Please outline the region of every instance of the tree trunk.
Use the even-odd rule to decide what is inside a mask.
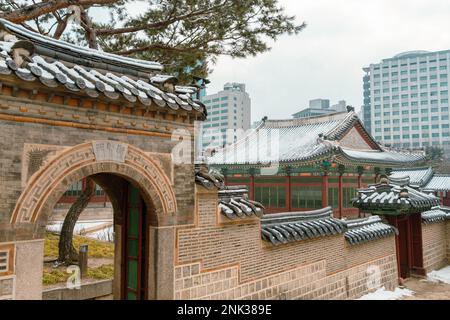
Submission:
[[[77,251],[73,245],[73,234],[75,225],[80,215],[84,210],[87,206],[95,193],[95,189],[96,183],[91,179],[86,177],[86,185],[82,192],[82,193],[72,205],[69,210],[66,217],[65,217],[61,231],[59,243],[59,252],[58,263],[70,264],[74,261],[78,260],[78,255]]]

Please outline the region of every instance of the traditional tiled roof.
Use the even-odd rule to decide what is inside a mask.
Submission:
[[[388,224],[382,222],[382,219],[378,216],[371,216],[371,217],[359,219],[356,219],[345,221],[348,229],[345,233],[345,237],[348,242],[352,245],[360,244],[394,235],[398,232],[396,228]]]
[[[422,187],[426,185],[430,181],[434,174],[433,168],[429,167],[424,168],[404,169],[397,169],[393,171],[389,179],[394,182],[398,180],[398,179],[402,179],[409,176],[409,184],[413,187]]]
[[[221,189],[225,187],[223,175],[215,169],[209,169],[206,165],[202,164],[197,164],[195,170],[195,180],[197,184],[199,184],[208,189]]]
[[[317,162],[332,158],[336,161],[344,164],[351,163],[361,165],[366,164],[383,164],[395,166],[417,163],[424,159],[424,153],[400,152],[386,149],[378,145],[367,132],[355,112],[350,112],[305,119],[273,120],[265,120],[255,129],[234,144],[219,150],[212,156],[208,158],[208,163],[219,165],[260,165],[264,166],[276,163],[297,163],[304,164],[310,162]],[[358,127],[373,150],[353,150],[338,143],[354,126]]]
[[[395,210],[401,212],[419,212],[427,210],[439,205],[439,199],[431,194],[424,193],[407,186],[401,186],[384,181],[376,185],[372,185],[367,188],[358,190],[358,198],[352,200],[354,206],[364,210],[372,211],[381,210]]]
[[[264,212],[264,207],[259,203],[255,201],[248,199],[248,190],[246,186],[229,186],[225,188],[218,191],[219,197],[219,207],[223,215],[232,220],[240,218],[244,218],[257,216],[258,217],[262,217]]]
[[[194,113],[199,113],[202,117],[206,117],[206,108],[201,102],[192,98],[195,87],[174,87],[175,77],[158,74],[154,74],[162,70],[162,65],[156,62],[139,60],[120,56],[78,46],[38,34],[30,31],[21,26],[13,24],[0,18],[0,27],[11,33],[0,38],[0,75],[7,76],[14,76],[23,81],[39,83],[50,89],[54,89],[60,87],[71,92],[83,94],[91,98],[103,98],[110,102],[122,98],[130,103],[148,107],[154,103],[156,108],[167,108],[173,110],[182,110]],[[166,87],[164,82],[170,82],[173,86]]]
[[[423,188],[424,191],[432,191],[436,192],[437,191],[450,191],[450,175],[439,174],[435,174],[431,179]]]
[[[261,217],[264,212],[264,206],[258,202],[250,200],[248,197],[248,190],[247,186],[225,186],[224,181],[224,177],[217,170],[208,168],[205,164],[201,163],[202,164],[196,164],[195,173],[195,179],[196,183],[210,190],[218,190],[219,203],[218,204],[222,214],[232,220],[239,218],[255,217],[253,216]]]
[[[428,211],[421,213],[422,223],[427,224],[438,223],[446,220],[448,214],[439,207],[437,207]]]
[[[307,212],[297,212],[273,214],[267,214],[261,219],[262,239],[266,241],[270,242],[274,245],[278,245],[301,240],[310,239],[344,233],[346,230],[346,226],[342,221],[332,217],[332,208],[330,207],[318,210]]]

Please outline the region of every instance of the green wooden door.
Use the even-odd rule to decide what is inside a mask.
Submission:
[[[147,280],[146,274],[147,250],[146,242],[147,234],[145,216],[145,204],[138,189],[128,182],[126,189],[125,209],[126,217],[124,226],[123,261],[122,265],[124,269],[123,274],[124,283],[123,288],[123,299],[130,300],[142,300],[146,298]]]

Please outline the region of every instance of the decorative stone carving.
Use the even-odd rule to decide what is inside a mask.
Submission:
[[[116,166],[113,170],[117,170],[122,175],[127,175],[129,171],[134,170],[138,175],[133,178],[140,183],[147,193],[151,196],[155,206],[162,214],[173,215],[177,210],[176,198],[169,178],[153,159],[137,148],[123,143],[113,142],[108,146],[104,141],[95,141],[73,147],[63,151],[55,157],[35,175],[28,182],[17,203],[11,218],[11,223],[23,223],[36,222],[42,208],[51,194],[64,179],[84,168],[97,168],[99,164],[105,164],[115,162]],[[117,172],[101,171],[112,173]]]
[[[125,162],[125,158],[128,150],[128,146],[123,143],[115,141],[93,141],[92,144],[95,157],[97,161],[112,161],[121,162],[121,163]]]
[[[30,179],[39,169],[47,164],[51,158],[55,156],[66,147],[56,146],[52,145],[32,144],[25,144],[24,147],[22,157],[22,166],[21,185],[23,189]]]

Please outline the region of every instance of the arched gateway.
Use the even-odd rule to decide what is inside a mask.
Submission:
[[[174,161],[172,151],[181,142],[188,146],[188,154],[193,148],[194,121],[206,119],[206,108],[196,99],[197,87],[177,86],[177,78],[161,74],[162,67],[159,63],[125,58],[72,45],[35,34],[19,26],[0,19],[0,106],[0,217],[0,299],[40,299],[42,295],[43,249],[47,221],[64,192],[72,185],[85,178],[89,177],[104,190],[112,205],[114,216],[114,274],[113,291],[115,299],[174,299],[174,275],[176,227],[194,224],[194,165],[188,161],[181,163]]]
[[[12,225],[35,224],[44,231],[47,221],[58,201],[70,185],[87,177],[91,177],[108,195],[113,205],[116,252],[115,257],[114,297],[125,299],[143,299],[156,294],[156,289],[149,284],[149,278],[147,272],[149,264],[154,262],[156,257],[150,252],[149,233],[152,227],[157,228],[158,216],[176,215],[177,208],[175,195],[170,180],[156,161],[139,149],[128,144],[114,141],[94,141],[65,149],[59,153],[31,177],[16,205],[11,220]],[[43,262],[35,261],[36,265]]]

